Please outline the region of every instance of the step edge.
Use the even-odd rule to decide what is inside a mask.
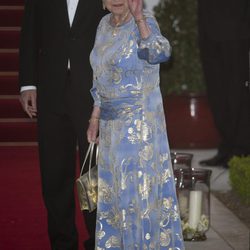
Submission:
[[[17,76],[18,78],[18,71],[0,71],[0,77],[3,76],[7,76],[8,77],[13,76]]]
[[[20,32],[21,31],[21,27],[19,26],[9,26],[11,27],[5,26],[0,26],[0,33],[1,31],[5,31]]]
[[[19,97],[21,96],[17,95],[0,95],[0,100],[19,100]]]
[[[0,142],[0,150],[2,146],[3,147],[27,147],[34,146],[38,147],[38,142],[32,141],[22,142],[18,142],[19,141],[15,142]]]
[[[3,123],[1,124],[6,123],[36,123],[37,121],[37,119],[35,118],[30,119],[32,118],[0,118],[0,123]]]
[[[24,6],[22,5],[0,5],[0,10],[24,10]]]
[[[11,49],[13,48],[9,49],[8,48],[6,49],[0,49],[0,53],[4,54],[8,53],[13,54],[18,54],[19,53],[19,49]]]

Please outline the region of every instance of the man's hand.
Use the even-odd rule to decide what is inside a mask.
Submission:
[[[35,90],[24,90],[26,91],[22,91],[20,95],[20,101],[24,110],[28,115],[31,118],[35,117],[37,114],[37,91]]]

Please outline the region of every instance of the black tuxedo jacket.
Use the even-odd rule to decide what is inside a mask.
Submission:
[[[198,2],[199,29],[200,34],[204,34],[211,39],[218,40],[232,40],[242,38],[250,37],[250,0],[197,0]]]
[[[69,100],[72,108],[82,109],[83,105],[89,106],[92,102],[89,90],[92,85],[92,71],[89,62],[89,55],[94,43],[97,25],[104,14],[101,0],[91,0],[93,1],[79,0],[79,1],[72,26],[70,27],[67,8],[67,0],[26,0],[20,42],[20,67],[19,78],[20,86],[33,85],[37,85],[38,101],[38,108],[42,110],[49,109],[62,110],[64,101],[66,94]],[[66,81],[68,65],[68,59],[70,60],[71,76],[71,82],[67,86]]]

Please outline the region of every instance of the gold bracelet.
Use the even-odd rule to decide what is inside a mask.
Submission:
[[[97,117],[91,116],[91,119],[90,117],[89,122],[94,121],[99,121],[99,118]]]
[[[146,17],[144,15],[141,19],[137,19],[135,20],[136,24],[138,24],[145,21],[146,19]]]

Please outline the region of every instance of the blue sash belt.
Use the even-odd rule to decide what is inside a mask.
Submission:
[[[104,97],[101,101],[101,110],[100,119],[105,120],[115,120],[115,119],[127,117],[129,114],[134,113],[139,111],[137,110],[141,110],[140,98],[129,98],[109,99],[104,99]]]

